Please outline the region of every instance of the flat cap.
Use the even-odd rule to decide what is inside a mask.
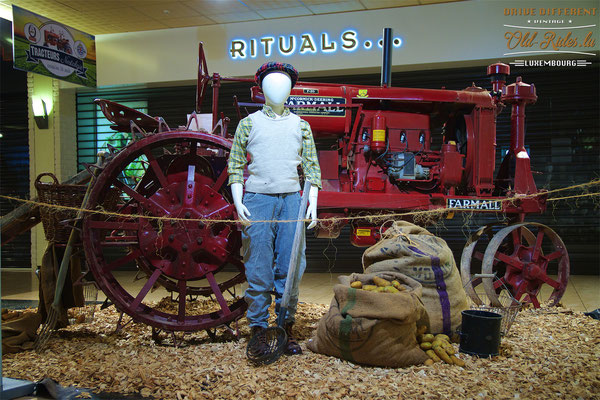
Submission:
[[[266,75],[272,72],[279,71],[287,73],[291,79],[291,86],[294,87],[298,79],[298,71],[291,65],[286,63],[276,62],[271,61],[263,64],[257,71],[255,75],[255,80],[258,85],[262,87],[262,81]]]

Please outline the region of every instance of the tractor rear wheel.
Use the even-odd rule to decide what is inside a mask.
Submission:
[[[502,304],[501,296],[506,289],[510,297],[520,302],[530,303],[537,308],[542,305],[553,306],[557,304],[565,292],[568,282],[570,265],[566,248],[559,236],[547,226],[537,223],[519,223],[501,227],[493,223],[484,227],[470,237],[463,251],[461,259],[461,275],[466,293],[475,304],[506,308],[507,304]],[[488,276],[495,275],[494,280],[476,277],[479,273]],[[481,297],[485,293],[490,304],[485,304]]]
[[[207,133],[173,131],[148,136],[131,144],[116,155],[97,177],[86,208],[96,211],[110,193],[118,192],[120,201],[114,211],[88,212],[84,220],[83,237],[87,260],[98,285],[119,310],[129,315],[134,320],[164,331],[185,331],[208,330],[238,319],[244,314],[246,307],[244,299],[236,296],[236,286],[246,281],[244,267],[240,259],[240,233],[233,221],[235,211],[226,183],[230,141]],[[177,297],[175,306],[162,308],[146,299],[149,291],[161,285]],[[199,313],[191,311],[190,300],[199,295],[214,298],[214,307]],[[123,272],[138,268],[144,277],[144,285],[125,284],[122,280]],[[131,167],[136,164],[141,166],[141,173],[131,175]]]

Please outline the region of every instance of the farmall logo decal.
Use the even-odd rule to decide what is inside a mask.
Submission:
[[[502,211],[502,205],[500,200],[469,199],[447,198],[447,208],[450,208],[460,210],[469,210],[492,211]]]
[[[382,49],[382,38],[362,38],[356,30],[348,29],[336,35],[331,35],[326,32],[315,34],[311,33],[295,34],[283,34],[276,36],[264,36],[255,38],[235,39],[230,42],[229,49],[229,55],[232,60],[239,60],[260,56],[264,57],[300,55],[335,53],[339,51],[352,52],[362,47],[366,50],[377,48]],[[397,48],[402,46],[403,42],[400,37],[394,37],[393,46]]]
[[[506,42],[505,56],[516,55],[520,56],[544,54],[565,54],[578,55],[579,59],[545,59],[531,60],[519,59],[509,63],[516,66],[585,66],[592,63],[580,56],[595,56],[592,52],[596,50],[596,34],[597,24],[588,22],[596,22],[598,13],[597,8],[504,8],[504,16],[510,18],[513,23],[503,25],[508,29],[504,35]],[[579,23],[583,21],[588,23]]]
[[[290,95],[287,101],[287,105],[324,105],[324,107],[291,108],[291,111],[298,115],[309,116],[345,117],[346,113],[346,109],[343,107],[335,106],[345,104],[345,98],[339,97],[304,96],[300,96]]]

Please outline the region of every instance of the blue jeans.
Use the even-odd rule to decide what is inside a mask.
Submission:
[[[298,215],[301,197],[299,192],[278,194],[265,194],[246,192],[242,201],[252,215],[248,218],[252,221],[290,220],[295,222],[257,222],[244,227],[242,234],[245,267],[247,281],[249,286],[245,293],[245,299],[248,304],[247,317],[250,326],[268,327],[268,309],[272,300],[271,293],[275,294],[276,311],[278,310],[284,291]],[[293,322],[298,300],[298,284],[292,287],[286,322]],[[299,257],[300,268],[298,278],[299,283],[306,266],[304,231],[302,229],[302,238]]]

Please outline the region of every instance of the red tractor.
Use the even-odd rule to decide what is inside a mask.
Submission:
[[[481,284],[493,302],[505,287],[515,299],[539,305],[543,296],[553,305],[560,301],[569,280],[569,260],[565,246],[557,234],[545,225],[523,222],[526,215],[545,212],[546,195],[535,186],[525,145],[524,108],[537,100],[535,87],[518,80],[506,86],[510,66],[499,63],[488,67],[493,90],[472,86],[462,90],[396,88],[390,86],[389,42],[384,40],[384,63],[381,86],[367,86],[298,82],[289,99],[289,106],[311,124],[315,138],[334,138],[335,149],[318,151],[324,188],[319,194],[319,237],[336,237],[344,224],[352,223],[352,243],[361,246],[373,245],[380,237],[381,223],[372,218],[374,214],[413,220],[414,213],[422,211],[445,218],[457,212],[498,214],[505,222],[484,227],[468,240],[460,263],[466,291],[476,301],[475,287]],[[235,211],[227,184],[227,162],[233,138],[227,131],[228,119],[217,109],[221,81],[254,82],[250,79],[221,77],[217,72],[209,75],[201,44],[196,111],[189,116],[187,126],[172,130],[161,117],[155,118],[104,99],[96,101],[116,130],[131,133],[131,143],[122,150],[111,149],[111,161],[97,172],[87,208],[104,212],[88,213],[84,221],[83,236],[87,259],[98,285],[121,312],[156,329],[168,331],[190,331],[206,329],[209,333],[242,317],[247,306],[234,290],[245,281],[244,266],[240,258],[241,241]],[[495,176],[496,116],[508,105],[512,110],[511,146]],[[172,308],[164,310],[144,300],[149,291],[160,284],[177,298]],[[135,262],[145,281],[137,290],[126,290],[120,280],[120,269]],[[189,312],[188,303],[199,295],[214,298],[215,308],[199,316]],[[145,175],[133,182],[124,175],[129,165],[142,157]],[[236,103],[239,117],[242,109],[260,106],[264,99],[258,86],[251,87],[252,103]],[[212,85],[212,115],[199,114],[209,81]],[[471,280],[472,273],[496,274],[498,280]],[[118,205],[107,212],[106,206],[115,191],[120,195]]]
[[[44,46],[57,46],[59,42],[60,36],[52,31],[50,31],[46,30],[45,32],[44,30]]]

